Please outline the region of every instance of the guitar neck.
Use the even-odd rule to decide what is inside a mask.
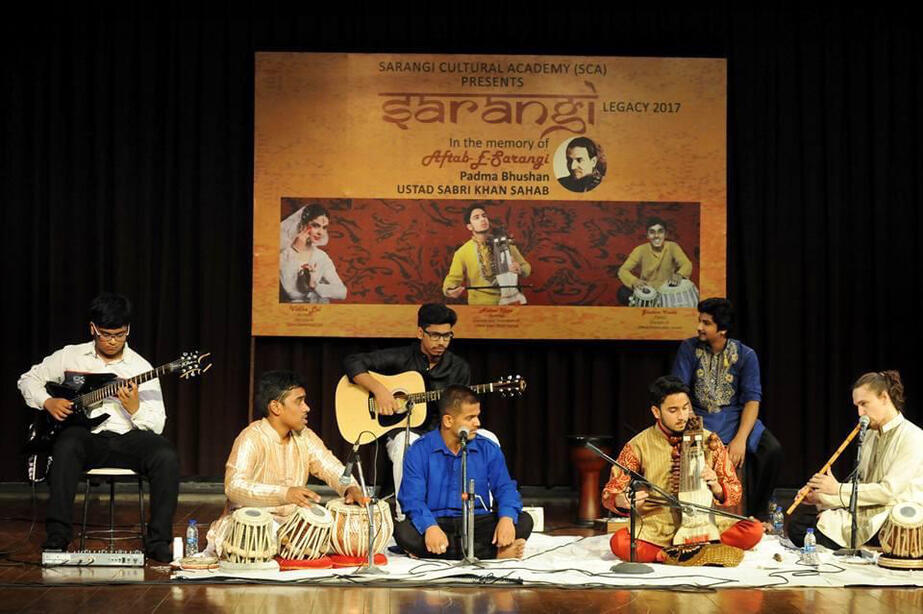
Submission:
[[[106,385],[94,391],[85,394],[78,397],[74,402],[82,406],[87,407],[99,402],[108,397],[115,395],[118,388],[122,386],[127,382],[132,382],[139,385],[149,381],[169,372],[170,368],[169,363],[125,380],[120,379]]]
[[[406,398],[414,403],[436,401],[440,399],[445,389],[438,389],[440,390],[427,391],[419,393],[408,394]],[[470,389],[474,391],[476,394],[480,394],[493,391],[494,383],[487,383],[470,386]]]

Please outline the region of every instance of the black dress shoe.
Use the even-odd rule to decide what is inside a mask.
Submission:
[[[43,551],[67,551],[69,540],[63,536],[59,535],[48,535],[41,547]]]
[[[162,563],[169,563],[173,561],[172,549],[171,547],[164,545],[149,548],[146,552],[146,557]]]

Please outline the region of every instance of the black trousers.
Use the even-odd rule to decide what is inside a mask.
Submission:
[[[426,549],[424,535],[420,534],[417,529],[408,518],[396,525],[394,536],[396,541],[406,552],[422,558],[432,558],[458,560],[464,558],[465,551],[462,542],[461,530],[462,526],[462,517],[441,517],[436,519],[438,525],[445,533],[449,542],[446,552],[440,555],[433,554]],[[498,520],[496,513],[475,515],[474,543],[475,557],[484,560],[497,558],[497,547],[491,543]],[[529,537],[532,531],[533,523],[531,516],[525,512],[521,512],[515,523],[516,532],[514,537],[525,539]]]
[[[768,503],[774,489],[777,484],[783,460],[782,446],[777,439],[769,430],[765,429],[758,443],[755,454],[748,451],[745,460],[744,469],[746,476],[745,493],[746,514],[768,521]]]
[[[149,431],[135,430],[121,435],[106,431],[94,434],[84,427],[70,427],[61,431],[54,443],[52,468],[48,477],[50,496],[46,519],[46,533],[48,537],[62,537],[69,541],[73,538],[72,523],[73,504],[80,476],[83,471],[103,466],[130,469],[146,476],[150,484],[150,518],[146,542],[147,551],[171,546],[173,518],[177,503],[179,472],[178,456],[172,444],[166,438]]]

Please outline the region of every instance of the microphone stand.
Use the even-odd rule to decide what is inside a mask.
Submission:
[[[468,449],[468,436],[461,437],[461,498],[463,506],[462,515],[462,532],[461,539],[464,556],[458,564],[461,565],[478,563],[479,561],[474,555],[474,479],[468,480],[467,473]]]
[[[857,547],[857,502],[858,470],[863,446],[867,431],[860,431],[860,435],[858,440],[855,464],[852,474],[851,483],[852,488],[849,505],[849,511],[851,518],[851,526],[850,547],[838,549],[832,553],[834,556],[843,557],[856,557],[860,559],[864,562],[869,562],[874,560],[874,554],[870,552]]]
[[[643,574],[652,572],[653,568],[648,565],[636,562],[637,552],[635,529],[635,519],[637,512],[635,501],[635,492],[639,484],[645,486],[662,497],[670,508],[685,510],[695,510],[743,520],[749,520],[749,518],[716,508],[682,501],[650,481],[640,474],[621,464],[590,442],[586,442],[585,446],[602,458],[619,469],[632,479],[629,483],[630,523],[629,531],[630,541],[630,561],[614,565],[610,570],[617,573],[632,574]]]
[[[361,458],[357,453],[356,460],[356,464],[360,480],[360,484],[363,496],[366,500],[365,505],[368,518],[368,548],[367,552],[368,558],[366,567],[360,567],[356,570],[355,575],[384,575],[389,573],[387,571],[375,565],[374,560],[374,552],[373,545],[375,533],[374,520],[374,515],[372,507],[373,502],[377,503],[377,498],[370,496],[366,488],[362,466]]]

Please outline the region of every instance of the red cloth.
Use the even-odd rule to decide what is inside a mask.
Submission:
[[[738,522],[720,535],[720,541],[724,544],[746,550],[753,548],[761,539],[763,535],[763,528],[760,523],[748,520]],[[664,558],[661,546],[639,539],[636,542],[636,562],[647,563],[662,562]],[[614,533],[610,541],[610,547],[614,555],[625,561],[630,561],[630,540],[627,527]]]
[[[745,550],[753,548],[762,538],[764,531],[761,523],[748,520],[741,520],[729,528],[721,534],[720,539],[722,543]]]
[[[664,558],[661,547],[649,542],[637,538],[636,543],[636,562],[645,563],[662,562]],[[625,561],[630,561],[630,540],[629,533],[626,527],[615,532],[610,540],[610,547],[613,553],[619,558]]]

